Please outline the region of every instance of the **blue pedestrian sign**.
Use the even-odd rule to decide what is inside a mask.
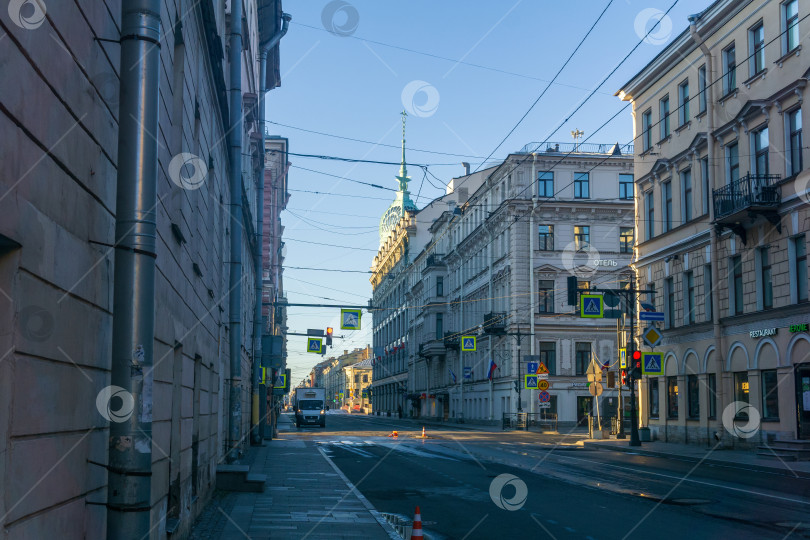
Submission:
[[[527,365],[527,373],[532,374],[536,374],[539,366],[539,362],[528,362]]]
[[[462,336],[461,341],[461,350],[464,352],[471,352],[476,351],[476,336]]]
[[[603,296],[599,294],[580,294],[580,316],[584,318],[604,318],[604,305]]]
[[[361,330],[361,310],[357,309],[341,309],[341,329],[350,330]]]
[[[464,367],[464,379],[471,379],[472,375],[472,368],[470,367]]]
[[[307,352],[312,353],[320,354],[322,349],[322,338],[308,337],[307,346]]]
[[[642,375],[663,375],[663,353],[659,352],[644,352],[642,355]]]
[[[525,381],[524,382],[524,388],[529,389],[538,389],[538,379],[537,375],[530,374],[524,376]]]
[[[641,311],[639,314],[639,320],[644,321],[649,321],[664,322],[665,320],[663,312],[645,311]]]

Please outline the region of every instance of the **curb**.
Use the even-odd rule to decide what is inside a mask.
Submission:
[[[690,462],[697,463],[701,462],[705,464],[735,468],[743,468],[760,472],[771,473],[775,472],[796,475],[801,478],[805,478],[810,479],[810,473],[802,471],[795,471],[789,468],[755,464],[741,463],[733,461],[718,459],[704,459],[693,456],[668,453],[660,451],[650,450],[645,450],[637,447],[621,446],[597,442],[584,441],[582,445],[593,447],[597,449],[636,454],[653,457],[660,457],[672,459],[677,459]]]

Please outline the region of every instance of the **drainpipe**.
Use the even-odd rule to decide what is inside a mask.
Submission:
[[[141,538],[148,535],[150,529],[152,455],[151,451],[153,370],[156,221],[158,155],[157,140],[150,134],[157,133],[160,54],[161,0],[123,0],[121,10],[120,93],[116,214],[111,385],[118,388],[114,394],[124,399],[124,407],[133,407],[131,416],[122,422],[111,421],[108,454],[107,537],[112,538]]]
[[[264,437],[264,426],[267,418],[266,385],[260,385],[261,362],[262,351],[261,340],[263,331],[262,316],[263,284],[263,267],[262,263],[264,242],[263,233],[265,157],[265,108],[267,57],[270,50],[277,45],[280,40],[287,32],[291,16],[283,12],[282,17],[283,21],[282,28],[269,40],[260,44],[260,52],[259,63],[260,71],[259,90],[259,127],[261,131],[260,168],[258,172],[256,241],[257,250],[254,254],[255,292],[256,296],[254,318],[253,400],[253,413],[252,440],[254,444],[259,444]]]
[[[229,272],[229,344],[230,366],[229,418],[229,434],[227,459],[230,464],[238,460],[241,435],[242,408],[241,399],[241,339],[242,235],[243,219],[242,196],[242,148],[243,128],[241,78],[242,62],[242,0],[231,0],[229,67],[229,127],[230,195],[229,207],[231,236]]]
[[[719,293],[718,289],[719,279],[718,259],[719,255],[719,236],[715,227],[710,225],[710,242],[712,285],[711,295],[713,332],[713,337],[715,344],[715,353],[722,371],[725,364],[723,350],[719,311]],[[714,84],[707,84],[707,94],[706,98],[707,108],[707,142],[708,182],[711,190],[715,185],[714,132],[714,97]],[[706,60],[706,77],[707,83],[714,81],[712,55],[704,40],[699,34],[696,27],[699,16],[694,14],[688,18],[690,34],[700,48]],[[715,220],[713,200],[709,200],[709,213],[710,223]],[[716,393],[722,396],[722,378],[715,388]],[[710,428],[707,420],[707,440],[711,440]]]
[[[535,341],[534,337],[536,320],[535,315],[534,302],[537,301],[536,294],[533,267],[536,237],[535,212],[537,203],[538,187],[536,169],[536,154],[532,153],[532,173],[531,182],[533,183],[532,192],[532,207],[530,211],[530,227],[529,234],[530,238],[529,261],[530,300],[529,298],[530,320],[530,354],[535,356]],[[535,391],[529,390],[530,413],[537,413],[536,408]]]

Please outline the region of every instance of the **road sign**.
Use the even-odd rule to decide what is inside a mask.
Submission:
[[[310,336],[321,336],[321,338],[324,334],[324,331],[321,329],[308,329],[307,331],[307,335]]]
[[[476,336],[462,336],[461,341],[461,350],[464,352],[469,352],[476,351]]]
[[[464,379],[471,379],[472,375],[472,368],[470,367],[464,367]]]
[[[527,365],[527,373],[532,374],[538,373],[537,372],[539,366],[539,363],[535,362],[528,362]]]
[[[534,374],[529,374],[524,376],[524,388],[529,389],[538,389],[538,377]]]
[[[659,352],[642,352],[642,374],[647,375],[663,375],[663,353]]]
[[[545,408],[549,408],[551,407],[551,403],[549,402],[540,402],[538,405],[538,407],[542,409]]]
[[[551,385],[550,385],[549,381],[544,379],[540,379],[539,381],[538,379],[538,384],[537,388],[542,391],[545,391],[549,389]]]
[[[542,391],[538,393],[538,398],[541,403],[546,403],[550,402],[550,394],[546,391]]]
[[[602,372],[601,367],[597,365],[595,361],[592,360],[588,367],[586,373],[588,382],[596,382],[602,380]]]
[[[539,375],[546,375],[546,377],[549,373],[549,371],[545,364],[541,362],[538,366],[536,373]]]
[[[605,309],[603,313],[603,318],[610,319],[620,319],[624,316],[624,311],[617,309]]]
[[[663,312],[646,311],[640,311],[639,314],[639,320],[644,321],[653,321],[664,322],[665,318]]]
[[[584,318],[603,318],[604,314],[604,303],[602,295],[598,294],[586,294],[584,293],[580,295],[580,316]]]
[[[273,388],[276,389],[280,388],[282,389],[286,387],[286,374],[280,374],[276,377],[275,382]]]
[[[619,348],[619,353],[620,369],[626,369],[627,367],[626,348]]]
[[[643,341],[650,347],[655,347],[661,342],[662,334],[652,324],[643,331],[642,336]]]
[[[361,319],[362,311],[358,309],[341,309],[341,329],[350,330],[361,330]]]
[[[322,349],[322,338],[318,338],[308,337],[307,343],[307,352],[313,353],[320,354]]]
[[[602,394],[603,390],[603,385],[599,382],[593,382],[589,387],[589,392],[592,396],[596,397]]]

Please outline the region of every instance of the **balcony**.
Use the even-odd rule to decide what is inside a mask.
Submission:
[[[445,343],[443,339],[439,340],[435,339],[419,345],[418,356],[425,358],[444,355],[446,352]]]
[[[460,349],[460,345],[461,337],[459,333],[453,332],[444,332],[444,345],[446,349],[456,350],[456,351]]]
[[[715,190],[713,194],[715,225],[718,229],[729,228],[739,236],[745,245],[746,239],[744,224],[753,222],[757,216],[763,216],[781,232],[780,218],[776,210],[781,202],[781,191],[778,183],[780,179],[779,175],[753,175],[749,174],[732,183]]]
[[[506,332],[506,312],[492,312],[485,315],[483,326],[485,333],[490,334],[501,334]]]

